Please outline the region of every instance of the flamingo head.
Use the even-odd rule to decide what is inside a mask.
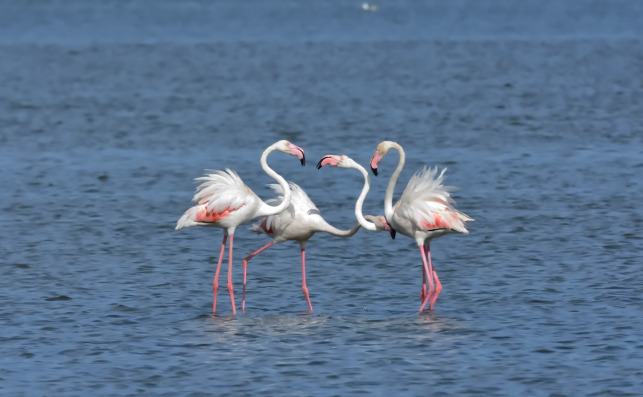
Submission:
[[[286,140],[281,140],[274,144],[275,149],[284,153],[292,155],[298,158],[301,162],[302,166],[305,165],[305,154],[303,149],[293,144]]]
[[[349,157],[345,155],[324,155],[317,165],[317,169],[319,169],[326,165],[342,168],[355,168],[355,162]]]
[[[381,160],[386,156],[391,149],[395,147],[400,147],[397,143],[390,141],[381,141],[377,146],[374,154],[371,159],[370,165],[371,169],[375,176],[379,175],[378,174],[378,165]]]
[[[395,238],[396,231],[392,227],[386,220],[385,216],[381,215],[376,216],[372,215],[364,215],[364,218],[374,223],[378,231],[388,231],[391,235],[392,239],[396,239]]]

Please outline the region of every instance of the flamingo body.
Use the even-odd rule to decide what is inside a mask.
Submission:
[[[176,230],[194,226],[204,226],[217,227],[226,229],[247,223],[256,217],[256,213],[262,208],[263,202],[250,188],[246,186],[236,172],[226,168],[226,171],[210,170],[205,176],[194,179],[201,182],[193,199],[198,204],[188,209],[182,217],[177,222]]]
[[[446,168],[442,170],[437,177],[437,167],[426,168],[414,175],[409,181],[400,198],[393,208],[393,213],[389,220],[393,228],[402,234],[413,238],[423,243],[428,240],[453,232],[469,234],[464,223],[473,219],[458,211],[453,207],[455,203],[449,192],[456,188],[442,185]]]
[[[275,243],[279,243],[287,241],[305,241],[311,238],[315,232],[321,231],[325,231],[329,225],[323,218],[319,210],[302,188],[293,182],[289,182],[289,187],[291,191],[291,198],[290,205],[282,213],[268,216],[261,219],[259,223],[250,228],[251,231],[268,235],[273,238]],[[275,205],[283,200],[283,191],[280,185],[276,184],[272,184],[268,186],[279,195],[276,199],[269,200],[266,202]]]

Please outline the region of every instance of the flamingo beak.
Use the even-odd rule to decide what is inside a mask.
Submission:
[[[317,164],[317,169],[320,169],[325,165],[323,164],[324,160],[331,158],[331,156],[324,156]]]
[[[285,152],[290,154],[299,158],[302,165],[303,167],[305,164],[305,154],[303,149],[291,143],[288,143],[288,146],[289,152]]]
[[[374,175],[377,176],[378,174],[378,165],[382,158],[376,150],[370,162],[370,167]]]

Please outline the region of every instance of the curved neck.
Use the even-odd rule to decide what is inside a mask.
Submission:
[[[399,154],[399,158],[397,166],[390,179],[385,193],[384,204],[385,215],[388,220],[392,219],[393,213],[393,193],[399,176],[404,166],[405,160],[405,155],[404,151],[400,145],[396,143],[392,143],[391,148],[396,149]]]
[[[270,153],[276,150],[273,144],[263,152],[260,161],[261,167],[267,174],[277,181],[282,188],[283,192],[283,200],[279,205],[273,206],[269,205],[262,201],[257,216],[267,216],[277,214],[282,212],[290,205],[291,195],[290,187],[285,179],[268,166],[267,162],[267,158]]]
[[[325,232],[338,237],[350,237],[357,233],[360,227],[360,223],[356,223],[351,229],[343,230],[337,228],[327,223],[325,223],[321,228],[320,226],[319,231]]]
[[[362,173],[364,177],[364,185],[355,205],[355,215],[357,220],[359,224],[367,230],[372,231],[377,231],[378,229],[375,223],[369,221],[364,218],[362,207],[365,199],[370,188],[370,177],[367,171],[360,165],[356,163],[354,167],[352,167],[356,169]]]

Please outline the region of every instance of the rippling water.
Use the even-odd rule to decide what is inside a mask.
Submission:
[[[289,2],[49,2],[4,3],[0,17],[0,338],[0,392],[7,395],[474,395],[640,395],[643,391],[643,303],[642,240],[643,102],[642,7],[638,1],[580,1],[567,4],[531,2],[381,2],[376,13],[363,10],[360,2],[333,2],[311,5]],[[191,203],[195,178],[207,168],[233,168],[261,197],[272,197],[258,160],[263,148],[283,137],[306,149],[307,167],[277,152],[268,159],[275,169],[304,188],[330,222],[345,229],[353,223],[352,207],[362,185],[358,172],[312,166],[324,153],[347,154],[365,165],[379,140],[394,139],[405,147],[408,159],[400,184],[425,165],[447,166],[448,183],[458,186],[457,207],[476,219],[468,236],[448,235],[432,242],[432,255],[444,287],[434,311],[418,314],[421,273],[419,251],[410,238],[362,231],[349,240],[315,235],[307,246],[308,285],[315,311],[309,314],[302,294],[298,244],[290,242],[275,246],[249,262],[247,313],[232,316],[227,290],[220,289],[218,316],[210,315],[212,282],[222,231],[200,228],[173,231],[176,220]],[[236,233],[233,279],[240,302],[242,257],[269,241],[243,227]],[[398,158],[392,153],[383,162],[365,206],[367,213],[382,213],[382,193]]]

